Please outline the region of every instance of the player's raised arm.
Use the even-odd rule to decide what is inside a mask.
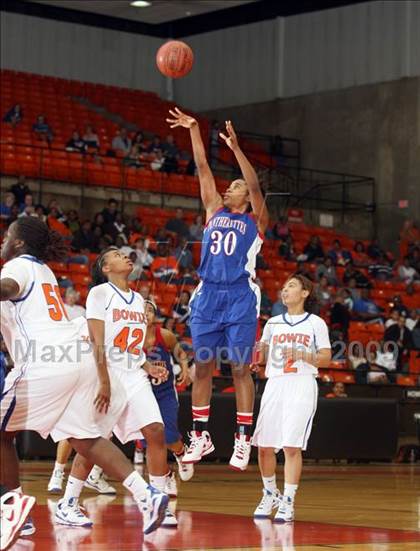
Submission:
[[[214,177],[208,163],[205,150],[197,120],[190,116],[185,114],[176,107],[169,111],[172,118],[166,119],[172,129],[180,126],[189,129],[191,137],[193,151],[194,161],[197,167],[200,184],[201,197],[206,211],[206,216],[207,220],[211,217],[218,208],[222,207],[223,203],[222,197],[217,190]]]
[[[256,216],[258,227],[261,233],[264,234],[269,222],[269,215],[265,200],[260,187],[258,177],[255,170],[239,146],[237,137],[232,124],[231,121],[226,121],[226,134],[220,133],[221,137],[233,152],[238,162],[244,179],[248,187],[252,209],[255,216]]]

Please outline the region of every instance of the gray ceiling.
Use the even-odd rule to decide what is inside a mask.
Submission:
[[[128,19],[133,21],[151,24],[159,24],[196,15],[200,15],[214,11],[230,8],[257,1],[259,0],[151,0],[151,5],[145,8],[138,8],[130,6],[130,0],[28,0],[35,3],[51,5],[56,7],[84,11],[117,18]]]

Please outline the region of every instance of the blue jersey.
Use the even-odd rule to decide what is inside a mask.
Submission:
[[[151,362],[156,361],[164,362],[166,368],[169,372],[168,380],[156,385],[157,381],[151,377],[152,389],[157,398],[168,392],[174,392],[174,377],[173,366],[170,352],[167,347],[159,326],[156,326],[156,337],[155,344],[152,348],[145,350],[147,359]]]
[[[224,285],[230,285],[244,282],[255,277],[256,258],[263,241],[259,233],[256,222],[252,214],[231,212],[228,208],[220,208],[208,222],[204,230],[201,252],[201,260],[198,272],[203,282]]]

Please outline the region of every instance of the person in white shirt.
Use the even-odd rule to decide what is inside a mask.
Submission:
[[[393,309],[392,311],[391,309],[391,314],[390,318],[386,320],[385,325],[385,327],[386,329],[392,325],[397,324],[400,316],[399,310],[395,309]]]
[[[282,301],[287,308],[287,312],[268,320],[257,348],[263,358],[254,358],[256,363],[266,363],[265,375],[268,378],[261,401],[260,410],[251,444],[258,447],[258,460],[263,483],[263,497],[254,513],[254,518],[270,518],[273,509],[278,508],[273,521],[281,523],[294,521],[294,500],[300,479],[302,468],[302,451],[306,448],[317,406],[318,389],[316,379],[319,367],[328,367],[331,360],[331,347],[327,325],[319,316],[310,313],[316,304],[316,297],[312,282],[301,274],[294,274],[285,282],[282,293]],[[282,448],[285,456],[284,477],[285,481],[283,496],[276,487],[276,453]]]
[[[411,310],[409,315],[406,320],[405,324],[407,328],[411,331],[413,331],[417,324],[420,318],[419,311],[419,310],[415,309]]]
[[[69,286],[66,290],[64,300],[66,311],[69,319],[71,320],[75,319],[79,317],[86,317],[86,311],[84,307],[77,304],[78,299],[79,301],[80,296],[79,292]]]
[[[411,284],[414,280],[419,278],[419,274],[417,272],[410,264],[410,259],[406,256],[403,261],[403,264],[398,267],[398,274],[401,280],[405,282],[407,285]]]

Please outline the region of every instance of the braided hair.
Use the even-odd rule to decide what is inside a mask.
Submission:
[[[24,244],[25,253],[31,255],[40,260],[45,262],[52,261],[62,261],[68,256],[68,248],[61,234],[53,230],[50,230],[46,223],[36,217],[19,217],[15,222],[16,234],[16,238],[22,240]]]
[[[92,278],[93,286],[99,285],[107,282],[108,281],[107,277],[103,274],[103,268],[105,261],[106,254],[112,251],[119,250],[117,246],[109,246],[100,253],[95,262],[92,268]]]

